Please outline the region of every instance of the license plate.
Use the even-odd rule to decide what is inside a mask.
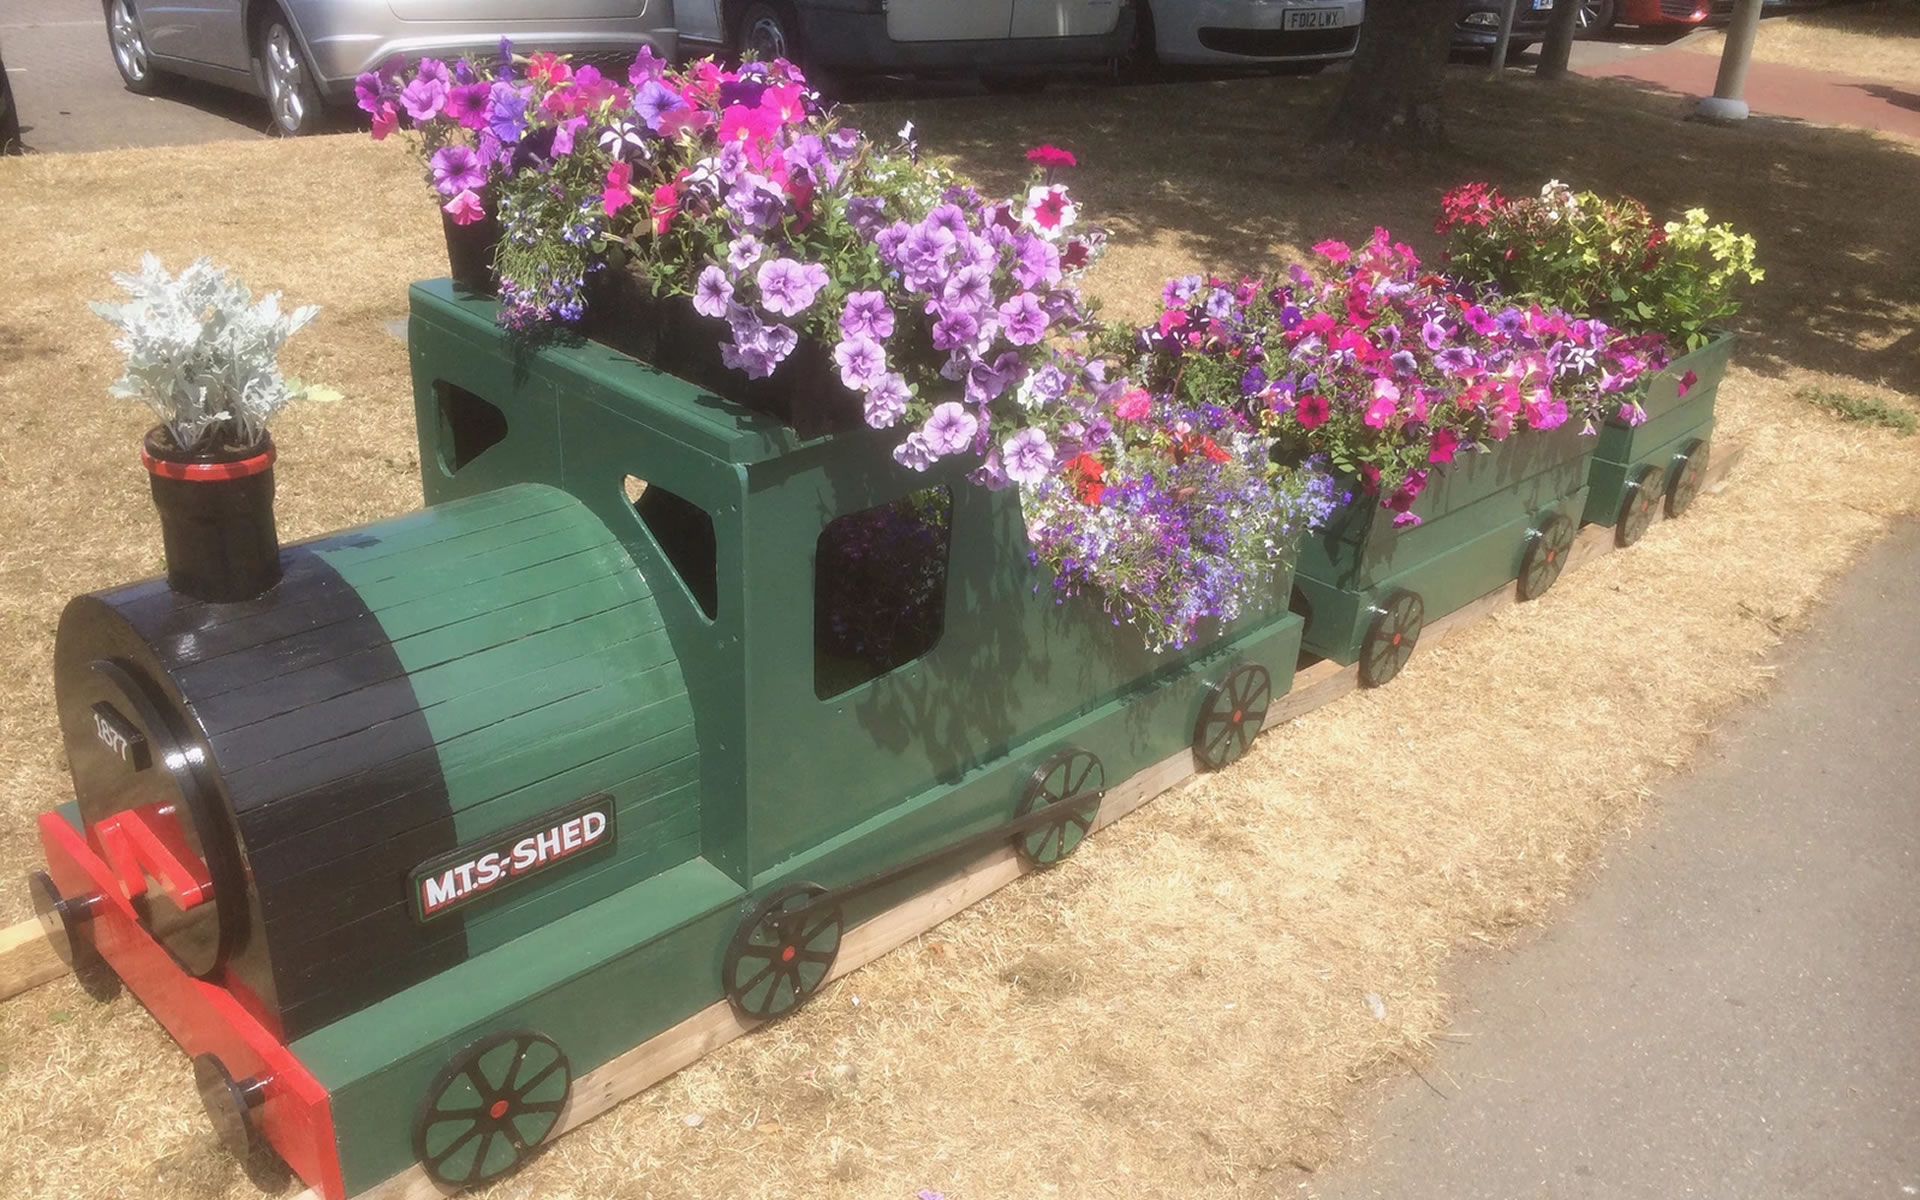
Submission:
[[[1284,14],[1283,28],[1287,30],[1305,30],[1340,27],[1344,25],[1344,10],[1339,8],[1327,8],[1323,9],[1290,9]]]
[[[1550,11],[1553,7],[1554,0],[1532,0],[1531,6],[1534,11]]]

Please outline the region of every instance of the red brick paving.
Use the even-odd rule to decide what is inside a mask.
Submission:
[[[1744,97],[1754,113],[1792,118],[1820,124],[1850,126],[1878,130],[1920,141],[1920,84],[1899,85],[1759,61],[1750,64]],[[1720,58],[1681,49],[1664,49],[1578,68],[1586,76],[1631,78],[1697,97],[1712,95]]]

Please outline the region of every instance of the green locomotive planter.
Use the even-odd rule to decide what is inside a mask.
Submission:
[[[1189,747],[1206,768],[1237,759],[1291,680],[1303,630],[1282,571],[1268,608],[1215,628],[1179,653],[1155,654],[1090,601],[1058,604],[1031,564],[1017,492],[979,490],[951,463],[917,475],[893,464],[885,435],[862,427],[815,439],[595,343],[517,348],[495,324],[495,305],[436,282],[414,287],[409,336],[426,510],[284,548],[282,581],[263,596],[229,605],[193,601],[156,580],[77,599],[62,617],[55,683],[78,801],[40,819],[49,872],[35,880],[42,913],[74,955],[103,958],[193,1057],[203,1102],[236,1149],[268,1143],[327,1200],[357,1195],[418,1164],[443,1191],[499,1178],[558,1127],[579,1078],[723,999],[746,1021],[783,1016],[825,982],[846,929],[895,905],[972,856],[1008,845],[1036,866],[1058,861],[1089,831],[1105,789]],[[907,519],[920,551],[882,558],[850,588],[867,535]]]
[[[1521,599],[1535,598],[1553,585],[1577,531],[1577,520],[1587,500],[1587,476],[1596,440],[1569,423],[1549,432],[1522,432],[1494,445],[1488,453],[1465,456],[1433,476],[1411,509],[1421,522],[1397,526],[1373,496],[1359,493],[1335,512],[1325,528],[1304,542],[1296,566],[1295,608],[1307,618],[1302,644],[1309,653],[1347,665],[1357,663],[1363,686],[1379,686],[1391,680],[1405,664],[1428,617],[1449,613],[1507,582],[1518,581]]]
[[[1630,546],[1642,536],[1663,501],[1668,516],[1677,517],[1686,511],[1698,492],[1708,467],[1718,388],[1726,373],[1736,336],[1722,332],[1700,348],[1673,360],[1659,373],[1640,381],[1641,403],[1648,419],[1637,427],[1615,417],[1601,428],[1593,459],[1583,523],[1614,527],[1618,545]],[[1683,388],[1683,379],[1690,371],[1696,378]]]

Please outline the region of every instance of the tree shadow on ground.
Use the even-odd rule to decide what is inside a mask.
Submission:
[[[1264,79],[1048,93],[1041,102],[991,98],[861,105],[855,119],[889,130],[908,118],[961,169],[995,190],[1019,187],[1026,176],[1025,148],[1045,142],[1069,147],[1081,160],[1071,179],[1085,216],[1113,230],[1113,251],[1091,282],[1110,316],[1137,320],[1151,316],[1164,278],[1187,271],[1275,274],[1323,238],[1362,239],[1381,224],[1433,261],[1441,248],[1433,229],[1441,193],[1464,180],[1485,179],[1510,192],[1532,192],[1550,177],[1599,192],[1633,194],[1667,218],[1697,206],[1755,236],[1767,281],[1750,290],[1735,327],[1749,336],[1739,353],[1742,365],[1773,374],[1793,366],[1838,373],[1920,394],[1920,225],[1889,209],[1920,193],[1920,146],[1865,132],[1760,117],[1732,127],[1686,121],[1694,100],[1631,80],[1493,81],[1456,69],[1446,85],[1452,146],[1417,154],[1334,156],[1311,142],[1339,82]]]

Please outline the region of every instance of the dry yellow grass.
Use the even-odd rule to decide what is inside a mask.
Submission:
[[[1863,0],[1765,19],[1757,32],[1753,56],[1756,61],[1771,62],[1905,85],[1910,103],[1920,103],[1920,4],[1912,0]],[[1685,50],[1719,56],[1725,47],[1725,33],[1710,29],[1680,43]]]
[[[1442,186],[1475,176],[1526,188],[1549,176],[1641,194],[1662,209],[1697,203],[1756,232],[1771,276],[1743,322],[1754,332],[1722,394],[1722,434],[1750,451],[1728,491],[1559,584],[1553,593],[1417,656],[1393,687],[1352,697],[1264,738],[1244,764],[1155,801],[1054,872],[1028,879],[829,990],[792,1020],[744,1039],[565,1139],[490,1196],[602,1199],[835,1196],[897,1200],[929,1187],[954,1200],[1088,1196],[1273,1197],[1347,1144],[1343,1113],[1358,1081],[1418,1061],[1445,1019],[1448,957],[1548,917],[1664,773],[1682,765],[1721,711],[1765,684],[1764,651],[1805,618],[1857,549],[1915,507],[1920,471],[1914,441],[1837,422],[1792,396],[1800,386],[1835,387],[1910,406],[1920,385],[1912,223],[1882,224],[1858,196],[1916,194],[1920,161],[1913,149],[1863,135],[1763,125],[1725,132],[1678,124],[1676,103],[1609,85],[1460,87],[1455,95],[1459,160],[1327,167],[1295,157],[1325,89],[1256,82],[885,107],[876,122],[912,114],[930,144],[1004,183],[1032,141],[1068,144],[1088,162],[1075,181],[1092,217],[1115,226],[1115,249],[1094,282],[1114,312],[1142,313],[1144,289],[1183,269],[1269,270],[1321,236],[1361,236],[1374,222],[1421,234]],[[436,271],[437,230],[409,165],[392,151],[353,138],[0,163],[0,206],[20,248],[0,270],[1,651],[15,667],[0,709],[0,862],[15,879],[34,863],[29,818],[67,790],[50,713],[52,624],[66,595],[154,571],[157,537],[132,449],[146,419],[103,398],[113,357],[82,299],[108,294],[103,274],[151,247],[175,263],[202,250],[329,312],[292,345],[291,368],[350,397],[294,416],[281,431],[283,532],[291,540],[417,502],[404,348],[381,330],[408,279]],[[132,1000],[96,1008],[65,980],[0,1007],[0,1197],[192,1199],[257,1193],[206,1132],[182,1057]]]

